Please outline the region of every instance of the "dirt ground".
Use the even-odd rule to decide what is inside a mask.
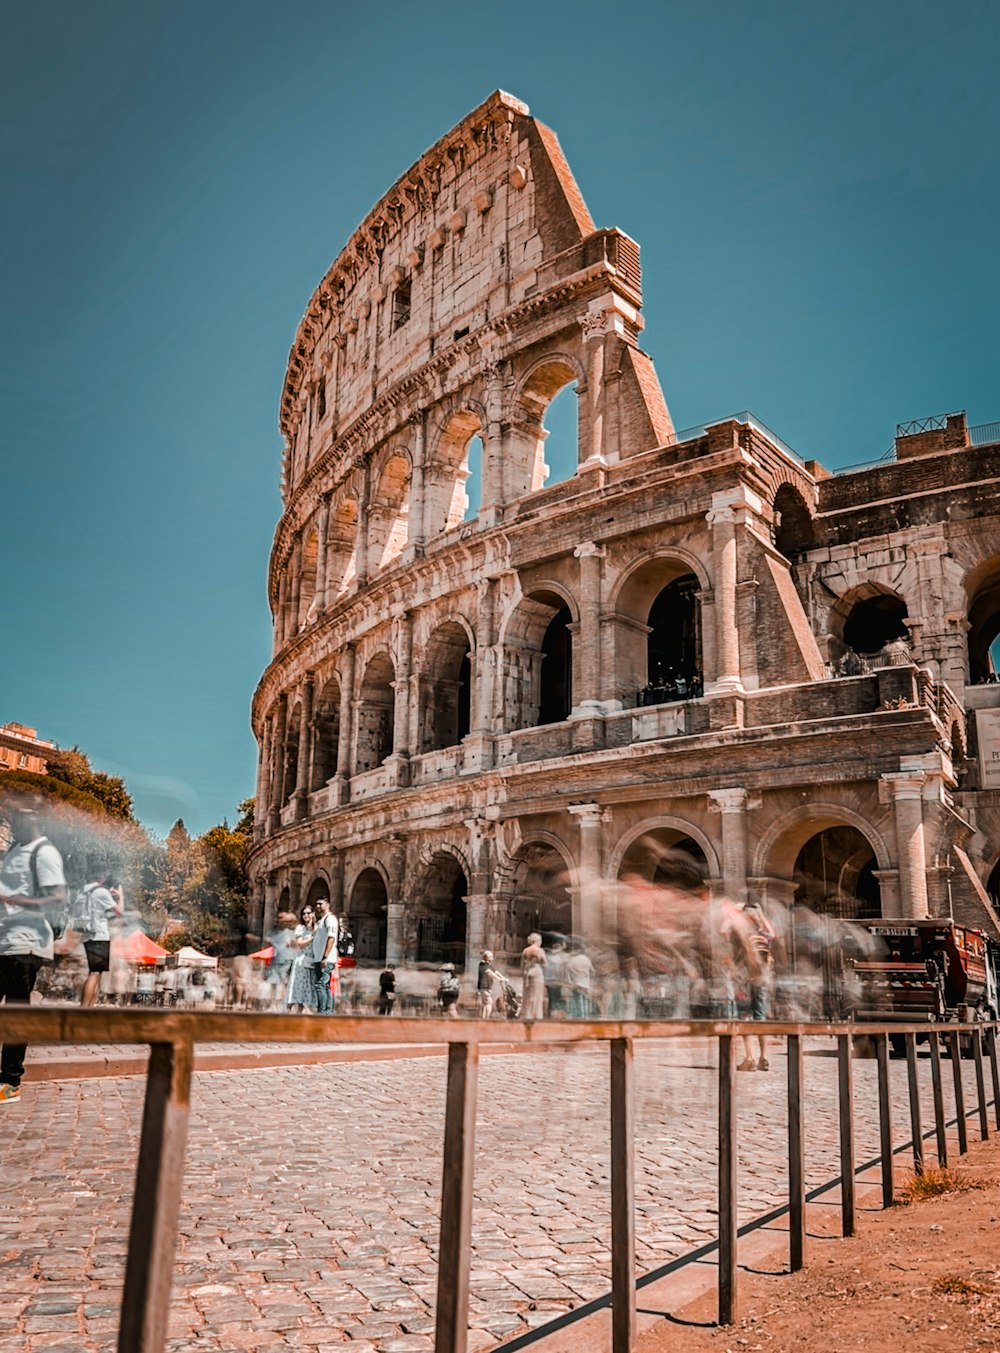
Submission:
[[[856,1238],[810,1242],[805,1270],[795,1275],[769,1276],[740,1272],[739,1325],[721,1329],[708,1327],[715,1317],[715,1297],[701,1298],[677,1313],[676,1322],[662,1322],[639,1338],[636,1353],[778,1353],[811,1345],[813,1349],[873,1353],[889,1349],[939,1350],[943,1353],[1000,1353],[1000,1138],[993,1136],[953,1163],[953,1173],[966,1188],[877,1211],[860,1211]]]

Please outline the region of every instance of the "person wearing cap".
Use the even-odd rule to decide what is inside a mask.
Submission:
[[[457,1018],[457,1004],[460,994],[460,983],[454,964],[449,962],[442,965],[440,969],[440,976],[437,995],[443,1014],[453,1018]]]
[[[65,902],[66,889],[62,858],[59,851],[40,831],[36,808],[31,804],[17,803],[9,811],[11,844],[0,862],[0,998],[5,1002],[28,1003],[42,962],[53,958],[53,930],[43,910],[48,904]],[[25,1046],[5,1044],[0,1051],[0,1105],[18,1102],[21,1097],[20,1085],[24,1069]]]
[[[497,986],[502,983],[502,976],[494,967],[494,956],[491,950],[482,950],[478,971],[477,986],[477,1003],[479,1019],[489,1019],[492,1015]]]

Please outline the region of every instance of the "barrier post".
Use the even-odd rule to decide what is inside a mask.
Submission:
[[[894,1197],[892,1126],[892,1108],[890,1094],[889,1071],[889,1050],[888,1035],[883,1033],[875,1036],[876,1046],[879,1110],[881,1165],[883,1208],[892,1206]]]
[[[985,1080],[982,1041],[982,1031],[978,1026],[973,1032],[973,1048],[975,1063],[975,1070],[981,1139],[986,1140],[989,1136],[989,1119]]]
[[[805,1184],[803,1122],[802,1117],[803,1063],[802,1039],[800,1035],[789,1035],[787,1039],[787,1054],[789,1186],[789,1256],[790,1272],[800,1271],[804,1264],[805,1234]]]
[[[850,1033],[838,1035],[838,1077],[839,1099],[842,1233],[846,1237],[855,1235],[856,1226],[855,1146],[853,1107],[853,1039]]]
[[[968,1149],[968,1135],[961,1061],[961,1036],[957,1031],[947,1034],[951,1056],[957,1123],[959,1154],[965,1154]]]
[[[924,1174],[924,1159],[921,1106],[919,1096],[918,1066],[916,1042],[916,1035],[908,1032],[905,1037],[907,1068],[908,1090],[914,1173],[918,1176]]]
[[[610,1092],[612,1333],[612,1353],[631,1353],[636,1336],[634,1108],[634,1068],[632,1039],[611,1039],[610,1052]]]
[[[189,1116],[193,1049],[189,1040],[151,1044],[127,1253],[118,1342],[119,1353],[159,1353],[165,1347]]]
[[[466,1353],[467,1339],[474,1157],[479,1048],[469,1043],[451,1043],[448,1049],[448,1059],[435,1334],[435,1353]]]
[[[930,1036],[931,1068],[936,1141],[936,1151],[939,1167],[944,1168],[948,1163],[948,1150],[941,1063],[940,1037],[937,1032],[932,1032]]]
[[[993,1090],[994,1110],[996,1127],[1000,1131],[1000,1067],[998,1063],[997,1045],[998,1041],[998,1028],[996,1022],[991,1026],[989,1041],[989,1054],[991,1066],[991,1074]]]
[[[737,1128],[735,1086],[736,1051],[733,1035],[724,1035],[719,1038],[719,1244],[718,1319],[721,1326],[735,1323],[737,1300]]]

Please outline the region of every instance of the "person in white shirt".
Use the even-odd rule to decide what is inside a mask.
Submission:
[[[316,1009],[319,1014],[333,1014],[335,1009],[335,997],[331,990],[331,979],[336,970],[339,929],[337,918],[331,913],[329,898],[318,898],[315,904],[317,920],[311,943],[311,950],[314,967]]]
[[[110,970],[110,922],[113,917],[120,917],[124,912],[124,896],[109,870],[98,867],[90,880],[76,897],[70,920],[70,927],[79,934],[87,957],[88,973],[81,995],[81,1007],[91,1007],[97,999],[102,973]]]
[[[12,842],[0,863],[0,999],[6,1002],[28,1003],[42,962],[53,957],[54,932],[43,910],[47,905],[63,903],[67,897],[61,852],[40,832],[36,805],[19,800],[8,807]],[[21,1095],[20,1085],[24,1069],[25,1046],[5,1044],[0,1052],[0,1105],[19,1102]]]

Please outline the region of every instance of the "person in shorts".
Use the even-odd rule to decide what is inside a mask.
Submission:
[[[80,936],[87,959],[88,973],[81,993],[81,1007],[87,1007],[95,1005],[100,988],[101,975],[110,970],[110,926],[113,917],[120,917],[124,912],[124,893],[109,870],[97,868],[94,872],[92,878],[78,894],[70,920],[70,925]]]
[[[749,943],[757,960],[757,971],[750,974],[747,983],[746,1007],[740,1012],[741,1018],[756,1021],[767,1021],[771,1015],[771,998],[773,983],[773,959],[772,948],[777,934],[757,901],[748,901],[741,910],[748,926]],[[765,1034],[743,1036],[744,1056],[737,1069],[741,1071],[766,1071],[770,1069],[767,1057],[767,1038]],[[758,1047],[758,1056],[755,1061],[752,1050],[752,1041],[755,1037]]]

